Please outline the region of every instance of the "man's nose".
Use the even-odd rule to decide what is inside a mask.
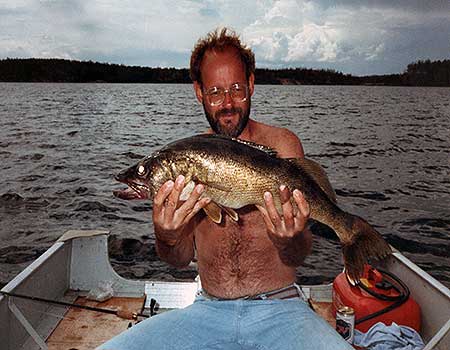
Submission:
[[[233,105],[233,101],[234,102],[231,96],[231,92],[229,90],[225,90],[224,93],[224,99],[223,104],[226,106]]]

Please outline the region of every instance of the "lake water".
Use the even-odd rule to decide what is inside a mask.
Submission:
[[[110,254],[114,269],[127,278],[191,279],[197,274],[192,269],[177,270],[160,261],[155,254],[150,202],[128,202],[113,198],[112,191],[121,186],[114,181],[113,175],[169,142],[187,136],[202,132],[208,127],[201,106],[197,103],[191,85],[25,84],[0,84],[0,158],[1,162],[0,215],[0,285],[5,284],[43,252],[68,229],[110,229]],[[307,156],[319,162],[325,167],[343,208],[365,218],[375,226],[389,242],[409,258],[446,285],[450,287],[450,89],[444,88],[310,86],[258,86],[252,101],[252,117],[263,122],[289,128],[301,138]],[[339,242],[323,235],[315,235],[313,253],[299,270],[299,280],[303,283],[317,283],[329,281],[343,268]]]

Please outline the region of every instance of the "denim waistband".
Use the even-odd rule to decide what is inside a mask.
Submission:
[[[282,288],[258,294],[245,296],[233,299],[220,298],[209,294],[203,289],[198,292],[198,295],[210,300],[222,301],[233,300],[255,300],[278,299],[292,299],[297,298],[306,301],[307,299],[302,291],[300,286],[295,283]]]

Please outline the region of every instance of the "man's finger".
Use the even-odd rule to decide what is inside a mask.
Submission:
[[[274,232],[274,226],[265,207],[257,205],[256,206],[257,208],[261,213],[266,226],[270,232]]]
[[[310,208],[308,203],[303,195],[303,193],[297,189],[295,189],[293,193],[294,195],[294,200],[295,200],[300,211],[303,217],[306,217],[304,218],[308,219],[310,215]]]
[[[200,184],[194,187],[194,189],[188,198],[178,209],[175,214],[175,220],[184,221],[185,219],[195,206],[204,190],[204,185]],[[201,208],[197,210],[197,211],[201,209]]]
[[[197,202],[187,216],[185,217],[184,222],[184,223],[188,223],[199,211],[208,205],[211,201],[211,199],[209,198],[203,198]]]
[[[274,200],[272,194],[269,192],[265,192],[264,195],[264,199],[269,218],[277,231],[281,226],[281,219],[279,214],[275,206]]]
[[[285,224],[285,228],[288,230],[293,228],[294,226],[294,218],[293,207],[291,201],[291,194],[289,190],[286,186],[282,185],[281,187],[280,185],[280,197],[282,205],[284,222]]]
[[[178,176],[174,184],[173,189],[170,194],[167,198],[164,205],[165,206],[164,213],[165,218],[167,222],[171,222],[173,219],[174,214],[178,204],[179,198],[180,195],[184,187],[184,176],[180,175],[181,176]]]
[[[162,185],[156,194],[153,201],[153,212],[154,214],[158,214],[162,212],[163,211],[164,203],[167,198],[170,194],[173,188],[174,184],[173,180],[169,180]]]

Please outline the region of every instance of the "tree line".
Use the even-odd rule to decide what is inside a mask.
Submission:
[[[185,68],[157,68],[130,66],[89,61],[80,61],[60,59],[42,59],[32,58],[28,59],[9,58],[0,60],[0,81],[5,82],[63,82],[86,83],[96,82],[113,83],[190,83],[189,70]],[[313,85],[375,85],[408,86],[450,86],[450,60],[424,61],[420,61],[409,64],[403,74],[376,75],[359,77],[329,69],[290,68],[282,69],[256,69],[255,75],[257,84],[290,84]]]

